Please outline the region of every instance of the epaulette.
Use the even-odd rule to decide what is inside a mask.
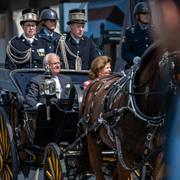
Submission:
[[[36,33],[36,35],[34,35],[38,38],[41,38],[42,37],[40,33]]]
[[[134,34],[135,32],[135,26],[133,25],[130,29],[131,34]]]
[[[67,36],[67,34],[65,32],[63,35],[62,33],[60,39],[65,41]]]
[[[19,36],[14,36],[8,41],[11,41],[15,39],[21,37]]]

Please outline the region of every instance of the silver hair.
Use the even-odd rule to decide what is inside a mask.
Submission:
[[[45,55],[43,61],[43,67],[46,68],[46,67],[49,63],[50,58],[53,56],[57,57],[60,61],[60,58],[57,54],[53,53],[49,53]]]

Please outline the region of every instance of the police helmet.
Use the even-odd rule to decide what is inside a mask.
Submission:
[[[58,20],[58,17],[56,11],[55,11],[52,9],[46,9],[42,10],[40,14],[39,21],[48,20]]]
[[[147,3],[143,2],[139,2],[135,5],[134,10],[134,15],[136,15],[141,13],[145,14],[149,14],[150,13],[150,9]]]

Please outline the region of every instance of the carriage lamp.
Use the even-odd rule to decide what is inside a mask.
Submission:
[[[47,78],[44,79],[39,82],[40,94],[42,96],[51,96],[56,94],[56,83],[54,79],[53,78],[49,79],[45,79]]]
[[[56,83],[54,79],[52,77],[49,71],[45,72],[45,78],[41,80],[40,79],[39,86],[39,91],[41,96],[51,96],[56,94]]]
[[[51,96],[55,95],[56,93],[56,83],[51,74],[49,70],[46,70],[46,71],[44,75],[44,79],[40,80],[39,85],[39,92],[41,96],[45,96],[46,100],[46,112],[47,120],[50,120],[51,119],[50,112],[50,100]]]

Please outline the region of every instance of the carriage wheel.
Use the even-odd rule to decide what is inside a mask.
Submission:
[[[0,107],[0,178],[3,180],[17,180],[18,173],[17,160],[17,156],[14,139],[13,136],[13,132],[6,113],[2,107]]]
[[[44,180],[59,180],[66,179],[66,168],[64,160],[59,156],[61,156],[61,152],[59,147],[55,143],[52,143],[48,144],[45,150],[44,161]]]

